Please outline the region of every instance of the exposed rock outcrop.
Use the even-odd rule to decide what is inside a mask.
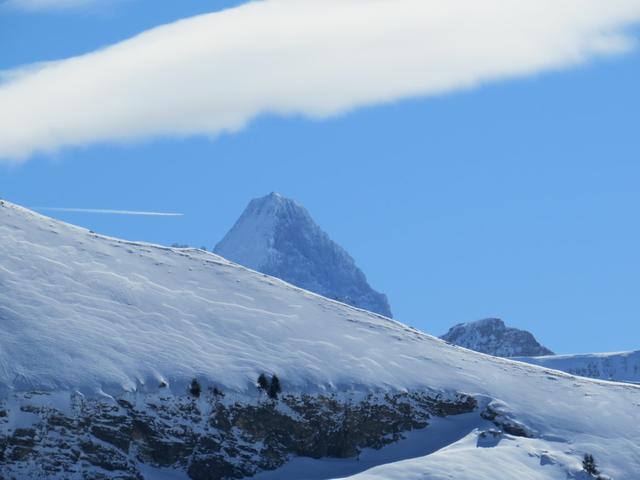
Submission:
[[[220,480],[240,478],[280,467],[290,456],[347,458],[356,456],[362,448],[378,449],[402,438],[404,432],[428,426],[430,417],[452,415],[474,411],[478,405],[472,397],[462,394],[447,396],[428,392],[367,395],[357,399],[327,395],[285,395],[276,400],[265,398],[249,403],[227,400],[218,392],[207,391],[202,397],[163,395],[131,395],[114,402],[86,399],[79,394],[70,396],[67,405],[47,393],[16,395],[9,404],[0,407],[5,414],[0,421],[0,465],[7,479],[42,477],[138,480],[144,479],[140,464],[182,470],[195,480]]]
[[[440,337],[450,343],[486,354],[503,357],[532,356],[553,355],[552,351],[540,344],[530,332],[506,326],[502,320],[495,318],[489,318],[473,322],[458,324],[453,327],[444,335]]]

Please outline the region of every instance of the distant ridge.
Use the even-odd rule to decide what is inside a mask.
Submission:
[[[640,384],[640,350],[624,352],[559,355],[532,357],[516,357],[517,360],[542,366],[548,368],[559,370],[575,375],[605,380]]]
[[[363,273],[349,254],[337,244],[317,225],[303,206],[277,193],[272,193],[266,196],[252,200],[234,226],[216,246],[214,252],[232,261],[257,271],[280,278],[299,287],[359,308],[392,317],[391,310],[386,296],[372,289]]]

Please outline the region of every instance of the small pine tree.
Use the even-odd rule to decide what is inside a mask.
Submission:
[[[191,383],[189,388],[189,392],[192,396],[197,398],[200,396],[201,392],[201,386],[199,382],[194,378]]]
[[[596,476],[600,474],[595,461],[593,455],[589,454],[585,454],[582,464],[583,466],[583,470],[587,473],[593,476]]]
[[[270,386],[269,382],[266,375],[263,373],[261,373],[258,378],[257,385],[260,389],[266,392],[269,390]]]
[[[271,379],[271,382],[269,386],[268,394],[270,398],[275,399],[277,398],[279,393],[281,393],[281,386],[279,378],[275,375],[273,375]]]

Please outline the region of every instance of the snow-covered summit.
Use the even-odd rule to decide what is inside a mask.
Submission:
[[[454,326],[444,335],[440,338],[456,345],[491,355],[505,357],[525,356],[532,357],[546,355],[553,355],[552,351],[541,345],[530,332],[506,326],[502,319],[488,318],[472,322],[459,324]]]
[[[232,229],[227,234],[215,247],[215,253],[241,265],[282,279],[292,284],[335,300],[389,317],[392,315],[386,296],[372,289],[351,256],[331,239],[313,220],[306,209],[296,202],[277,193],[272,193],[266,196],[252,200]]]

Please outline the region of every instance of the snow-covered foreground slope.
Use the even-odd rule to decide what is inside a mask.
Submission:
[[[640,387],[590,380],[455,347],[389,319],[337,303],[199,250],[179,250],[107,238],[42,216],[5,202],[0,209],[0,462],[14,477],[45,471],[42,463],[65,445],[64,468],[71,468],[55,478],[80,478],[88,465],[107,477],[138,478],[147,469],[161,466],[199,478],[231,478],[241,463],[245,472],[278,467],[291,455],[348,457],[366,446],[382,447],[403,431],[427,425],[426,436],[438,423],[436,418],[466,412],[468,422],[458,438],[436,452],[411,460],[413,472],[452,468],[456,479],[514,478],[490,466],[513,462],[535,466],[536,476],[521,478],[577,478],[581,455],[592,452],[606,474],[618,479],[633,479],[640,469]],[[256,378],[262,372],[279,376],[283,391],[278,400],[270,400],[256,388]],[[506,433],[491,447],[472,445],[489,420]],[[472,466],[456,466],[471,458],[484,463],[494,476],[471,476]],[[399,474],[355,473],[359,478],[413,478],[397,463]],[[202,396],[185,393],[194,378],[202,388]],[[314,478],[302,473],[283,478],[295,479]],[[326,440],[316,436],[329,423]],[[543,454],[554,458],[555,464],[542,459]]]
[[[450,480],[461,478],[470,479],[534,480],[577,478],[588,479],[593,477],[579,473],[572,477],[567,477],[567,465],[572,466],[574,470],[579,470],[580,466],[571,452],[567,452],[557,449],[559,445],[537,439],[522,439],[488,431],[482,432],[474,431],[462,439],[430,455],[375,467],[362,473],[347,477],[350,480]]]
[[[565,480],[569,478],[587,480],[591,477],[580,472],[581,467],[574,450],[561,443],[513,436],[499,432],[488,425],[480,425],[483,430],[479,430],[477,421],[467,414],[448,422],[437,423],[428,429],[412,432],[403,440],[380,451],[365,450],[358,459],[331,460],[296,459],[278,471],[259,474],[255,480],[280,480],[284,478],[304,478],[308,480],[330,480],[337,479],[360,480],[452,480],[463,479],[486,480],[546,480],[550,479]],[[455,435],[449,435],[445,428],[453,430]],[[441,434],[449,444],[443,444]],[[576,472],[567,474],[567,470]]]
[[[603,353],[565,355],[556,355],[537,357],[526,357],[516,358],[518,360],[562,371],[576,375],[620,382],[640,383],[640,351],[631,351],[629,352]]]

